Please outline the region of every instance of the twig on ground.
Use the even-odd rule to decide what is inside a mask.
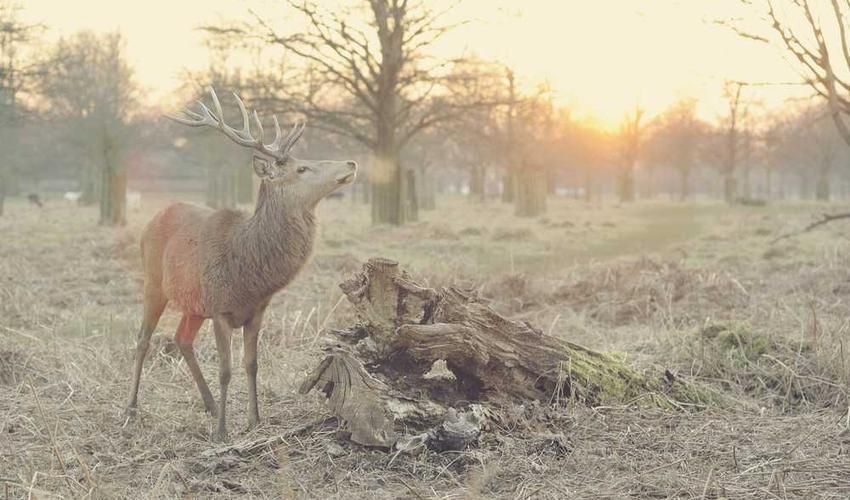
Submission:
[[[770,243],[771,245],[776,243],[781,240],[790,238],[810,231],[820,226],[836,220],[838,220],[850,218],[850,212],[834,214],[822,214],[822,218],[814,222],[813,222],[801,230],[795,231],[781,235],[773,239]]]

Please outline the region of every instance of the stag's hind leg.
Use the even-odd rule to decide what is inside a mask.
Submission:
[[[193,342],[205,318],[184,314],[178,327],[175,337],[175,341],[184,357],[185,361],[200,392],[207,412],[214,416],[217,414],[215,401],[205,380],[194,354]]]
[[[160,290],[149,290],[145,292],[144,305],[144,315],[141,327],[138,333],[133,375],[127,408],[128,415],[132,415],[137,407],[141,373],[143,368],[144,361],[148,350],[151,336],[155,329],[167,303],[167,300]]]
[[[249,415],[249,428],[255,428],[259,423],[260,419],[258,409],[257,395],[258,347],[258,335],[262,323],[265,305],[256,312],[254,316],[243,328],[244,356],[243,360],[247,377],[249,401],[248,409]]]
[[[224,318],[220,317],[215,317],[213,321],[217,349],[219,360],[220,404],[218,416],[218,430],[215,438],[221,441],[225,441],[227,437],[226,424],[226,408],[228,387],[231,379],[231,348],[232,328]]]

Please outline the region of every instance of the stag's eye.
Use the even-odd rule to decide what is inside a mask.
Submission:
[[[297,173],[303,173],[310,169],[309,168],[305,166],[301,166],[296,169]]]

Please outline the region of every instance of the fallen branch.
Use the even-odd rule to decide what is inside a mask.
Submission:
[[[306,423],[280,434],[255,440],[242,442],[206,450],[201,455],[208,458],[230,454],[234,454],[241,457],[256,455],[262,453],[271,448],[285,443],[287,439],[306,433],[335,419],[334,417],[328,417]]]
[[[803,234],[809,232],[822,225],[838,220],[850,218],[850,212],[834,214],[822,214],[822,218],[811,223],[801,230],[791,232],[777,237],[770,242],[771,246],[779,241]]]

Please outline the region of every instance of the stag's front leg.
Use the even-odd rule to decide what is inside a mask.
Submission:
[[[219,362],[220,397],[218,415],[218,428],[215,438],[221,441],[227,440],[226,417],[226,408],[228,387],[231,377],[231,343],[232,329],[225,318],[221,317],[215,317],[213,322]]]
[[[243,327],[244,353],[243,362],[246,370],[249,400],[248,406],[249,420],[248,425],[249,429],[256,427],[260,421],[258,409],[257,392],[258,352],[258,335],[262,323],[265,306],[258,310],[250,321]]]

